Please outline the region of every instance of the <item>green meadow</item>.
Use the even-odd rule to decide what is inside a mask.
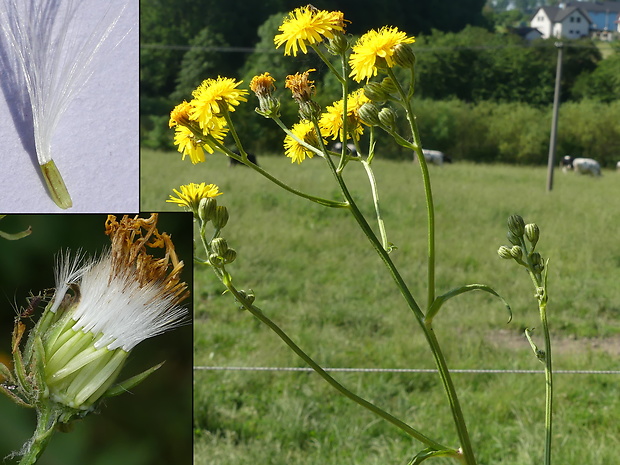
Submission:
[[[599,179],[556,171],[553,192],[546,192],[546,167],[458,164],[430,168],[435,199],[437,231],[437,294],[468,283],[491,285],[512,305],[512,322],[500,301],[485,293],[471,292],[448,301],[435,320],[435,329],[451,369],[543,370],[523,335],[524,329],[540,327],[532,283],[524,269],[497,256],[498,246],[506,244],[506,218],[514,212],[539,225],[541,234],[537,249],[549,262],[549,315],[555,370],[620,370],[620,173],[605,170]],[[257,305],[324,367],[383,368],[434,368],[432,356],[413,317],[370,244],[346,210],[326,208],[287,193],[246,167],[229,168],[223,156],[208,156],[207,163],[193,165],[175,152],[142,152],[142,211],[180,210],[176,205],[164,202],[174,187],[191,182],[216,183],[224,193],[218,200],[231,214],[223,235],[239,255],[229,269],[238,288],[254,290]],[[337,465],[406,464],[422,447],[397,429],[340,395],[314,373],[277,371],[194,370],[195,464],[200,465]],[[454,373],[454,378],[479,464],[531,465],[541,463],[544,449],[544,374],[515,373]],[[305,366],[270,330],[247,313],[239,310],[209,268],[195,267],[194,363],[195,367],[301,367]],[[620,446],[620,374],[555,374],[554,463],[566,465],[615,464]],[[377,159],[373,164],[389,240],[398,248],[391,253],[420,305],[426,305],[426,209],[418,164]],[[333,375],[347,387],[440,442],[456,447],[458,442],[445,395],[436,373],[338,372]],[[311,159],[298,166],[280,157],[258,157],[261,166],[293,187],[320,196],[341,200],[337,186],[322,159]],[[344,175],[363,212],[372,220],[373,207],[363,167],[350,162]],[[535,328],[534,339],[542,346],[542,337]],[[445,458],[433,463],[454,463]]]

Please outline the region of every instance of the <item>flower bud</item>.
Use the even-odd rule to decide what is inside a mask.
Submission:
[[[376,126],[381,124],[379,117],[379,111],[377,107],[373,104],[367,102],[362,105],[358,111],[358,115],[362,122],[370,126]]]
[[[368,82],[364,87],[364,95],[371,100],[377,102],[384,102],[388,100],[389,95],[384,89],[381,83],[375,82]]]
[[[387,107],[383,107],[379,112],[378,117],[381,124],[391,129],[395,128],[396,124],[396,116],[393,110]]]
[[[228,249],[223,255],[222,257],[225,264],[229,264],[233,262],[236,258],[237,254],[235,250],[233,249]]]
[[[521,260],[521,259],[523,255],[523,251],[521,247],[517,245],[514,245],[510,250],[510,252],[511,256],[517,260]]]
[[[227,242],[224,238],[218,237],[211,241],[211,248],[213,252],[213,253],[220,257],[224,257],[225,253],[229,250],[227,243]]]
[[[507,238],[511,244],[516,245],[520,245],[521,241],[520,242],[520,237],[516,236],[512,231],[508,231],[506,235]]]
[[[217,206],[214,213],[212,217],[213,224],[216,229],[222,229],[227,223],[229,218],[228,209],[224,206]]]
[[[533,248],[537,243],[539,238],[539,230],[538,226],[534,223],[530,223],[525,226],[525,236],[530,243],[531,243]]]
[[[501,246],[498,250],[498,254],[501,258],[506,259],[512,259],[513,257],[511,253],[511,249],[505,246]]]
[[[395,94],[399,91],[395,83],[392,78],[389,77],[385,77],[381,82],[381,86],[384,92],[385,92],[389,95],[391,94]]]
[[[415,62],[415,55],[411,47],[405,44],[397,44],[394,48],[394,56],[393,54],[394,62],[399,66],[405,68],[410,68],[414,66]]]
[[[217,207],[217,200],[213,197],[208,197],[200,200],[198,211],[199,219],[204,223],[205,223],[211,220],[214,214]]]
[[[299,102],[299,115],[302,120],[315,121],[320,117],[321,113],[321,106],[317,103],[311,100],[307,101]]]
[[[511,215],[508,219],[507,224],[508,222],[508,227],[509,231],[513,233],[516,236],[520,238],[524,235],[525,225],[524,221],[522,217],[518,215]]]
[[[340,55],[344,53],[348,50],[350,45],[343,33],[336,33],[326,44],[326,48],[330,54],[335,55]]]

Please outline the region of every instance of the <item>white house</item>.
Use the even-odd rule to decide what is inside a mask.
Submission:
[[[580,8],[573,6],[569,7],[561,5],[558,7],[542,7],[535,13],[530,22],[530,26],[537,29],[541,32],[542,38],[548,38],[552,37],[561,38],[575,39],[589,36],[590,26],[592,22],[587,13]]]

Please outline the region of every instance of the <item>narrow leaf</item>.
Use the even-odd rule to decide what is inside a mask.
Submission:
[[[147,370],[124,381],[113,386],[106,391],[103,396],[107,397],[111,397],[119,395],[128,391],[139,384],[155,371],[161,367],[165,363],[161,361],[161,363],[152,367]]]
[[[509,314],[509,323],[512,319],[512,312],[510,307],[504,298],[499,295],[496,291],[487,285],[479,284],[471,284],[456,288],[451,290],[435,299],[429,309],[425,318],[426,322],[431,322],[437,314],[444,303],[451,298],[464,293],[477,290],[487,292],[499,298],[503,302],[507,309]]]
[[[415,456],[412,459],[407,465],[418,465],[427,459],[431,458],[446,457],[452,457],[456,458],[459,456],[459,452],[455,450],[451,449],[441,450],[436,450],[428,448],[421,451]]]

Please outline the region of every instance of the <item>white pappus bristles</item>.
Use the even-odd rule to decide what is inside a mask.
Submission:
[[[95,349],[106,348],[111,351],[119,348],[128,352],[144,340],[181,325],[188,311],[176,304],[178,299],[165,289],[164,281],[156,281],[140,284],[134,272],[120,273],[115,272],[111,255],[108,250],[98,260],[78,269],[76,259],[71,260],[68,255],[64,255],[61,275],[69,278],[65,281],[67,288],[70,281],[79,285],[79,300],[70,318],[75,322],[71,330],[91,333],[97,337],[94,345]],[[57,282],[58,287],[64,285]]]
[[[52,158],[52,137],[60,119],[76,94],[84,85],[92,72],[90,65],[95,55],[116,24],[127,4],[112,13],[109,9],[85,40],[79,40],[70,33],[75,31],[74,23],[79,20],[79,10],[88,6],[84,0],[0,0],[0,26],[15,56],[18,66],[13,72],[21,72],[25,81],[32,110],[33,129],[37,158],[41,166],[52,197],[64,209],[72,205],[63,181]]]

